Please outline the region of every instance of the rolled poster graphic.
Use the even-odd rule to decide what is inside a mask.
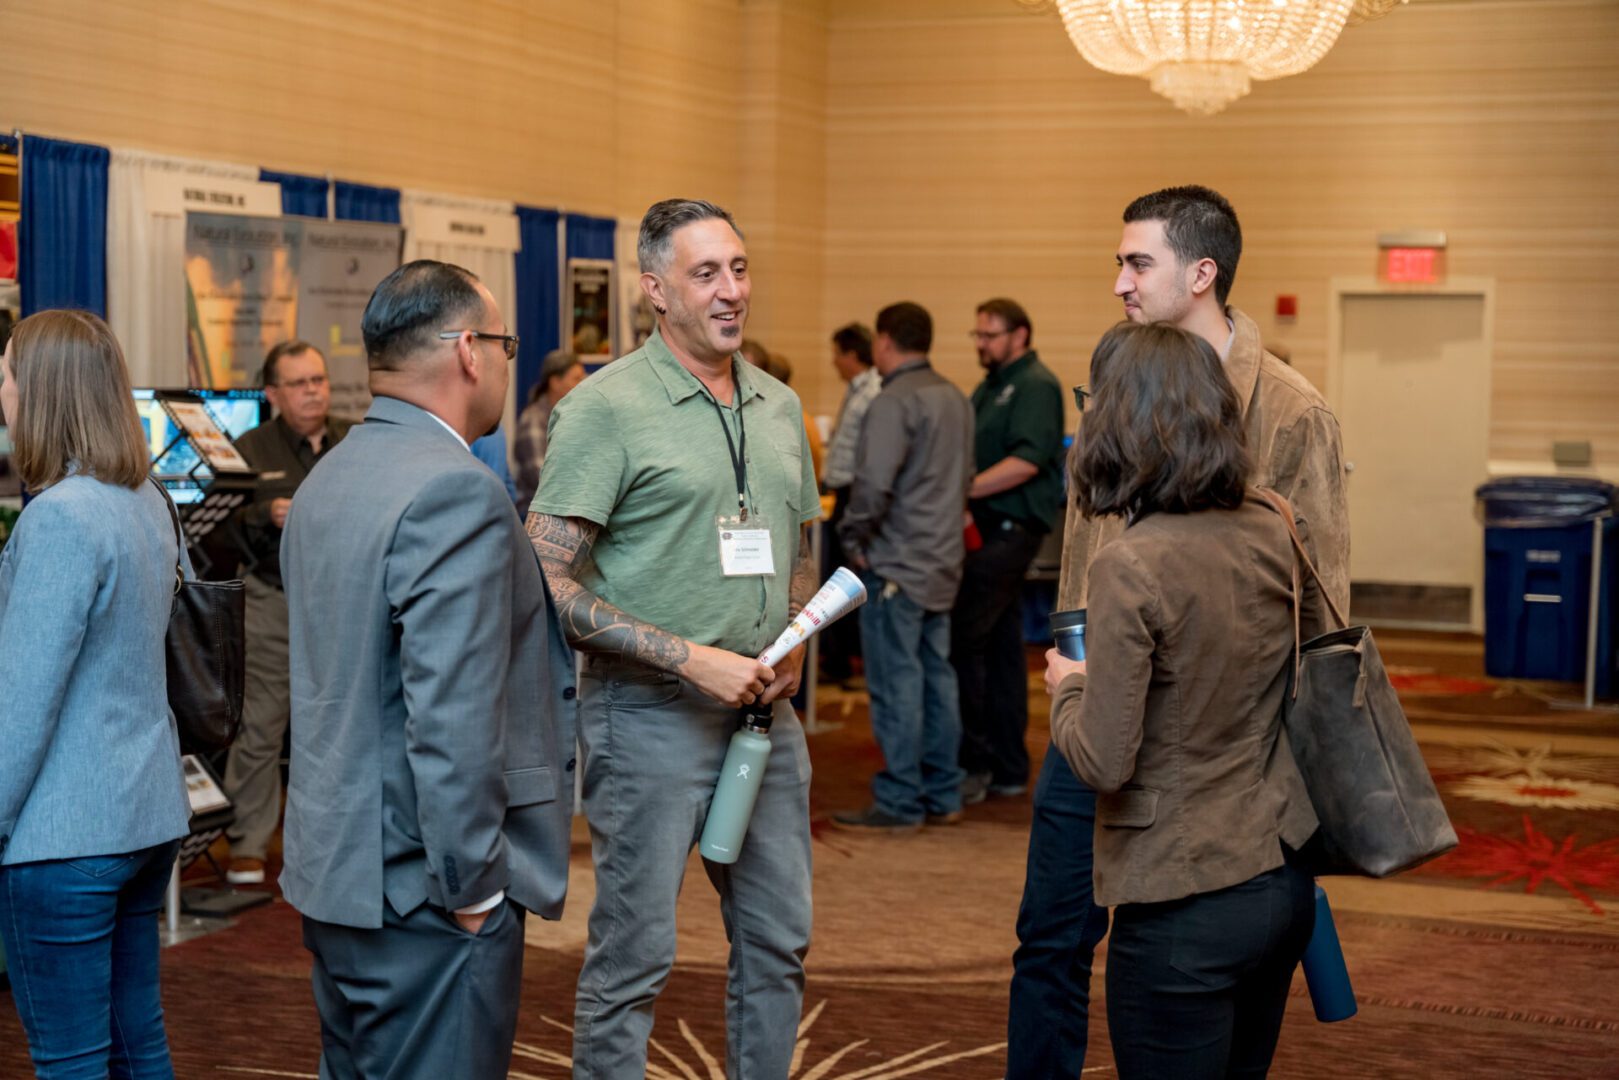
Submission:
[[[854,572],[841,566],[829,578],[805,607],[794,618],[773,644],[758,657],[759,661],[767,666],[773,667],[795,648],[836,620],[861,605],[867,598],[866,589]]]

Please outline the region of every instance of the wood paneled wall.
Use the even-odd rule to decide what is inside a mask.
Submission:
[[[1552,439],[1592,439],[1599,464],[1619,464],[1619,305],[1611,299],[1619,258],[1619,9],[1612,0],[1481,0],[1412,4],[1379,21],[1348,29],[1322,63],[1304,75],[1266,83],[1213,118],[1187,118],[1140,80],[1102,74],[1081,61],[1055,16],[1029,16],[1008,0],[835,0],[831,15],[828,114],[827,326],[904,297],[926,304],[937,318],[939,365],[964,385],[978,378],[966,336],[976,302],[999,293],[1019,298],[1030,309],[1041,354],[1067,379],[1082,380],[1093,341],[1122,311],[1111,293],[1121,210],[1135,195],[1175,183],[1208,183],[1231,198],[1244,224],[1245,248],[1232,299],[1258,320],[1268,339],[1289,346],[1298,369],[1325,388],[1328,281],[1375,272],[1378,231],[1417,226],[1448,231],[1450,274],[1495,278],[1497,285],[1491,457],[1549,460]],[[1298,320],[1283,326],[1272,316],[1278,293],[1299,296]]]
[[[1265,84],[1215,118],[1188,119],[1138,80],[1101,74],[1080,60],[1055,17],[1026,15],[1010,0],[51,0],[0,0],[8,63],[0,67],[0,128],[612,215],[629,231],[655,198],[696,193],[736,208],[755,258],[755,336],[795,360],[795,385],[813,411],[833,411],[842,390],[825,361],[829,331],[899,298],[921,301],[936,315],[939,366],[966,386],[979,375],[965,336],[977,301],[1002,293],[1023,300],[1036,322],[1036,344],[1066,379],[1081,380],[1091,343],[1120,312],[1110,293],[1120,210],[1135,195],[1169,183],[1204,182],[1226,192],[1244,220],[1246,248],[1233,297],[1317,384],[1325,385],[1328,280],[1373,272],[1379,230],[1440,227],[1450,234],[1449,272],[1497,280],[1491,456],[1545,460],[1553,438],[1592,439],[1599,464],[1619,464],[1619,306],[1609,298],[1619,259],[1619,4],[1612,0],[1462,0],[1413,3],[1381,21],[1349,29],[1313,72]],[[1300,297],[1297,322],[1279,325],[1270,312],[1278,293]]]
[[[640,210],[674,190],[703,190],[724,201],[736,198],[741,148],[735,134],[740,11],[736,0],[553,0],[549,2],[426,0],[0,0],[0,23],[11,54],[0,72],[0,125],[67,137],[392,185],[499,198],[608,215]]]

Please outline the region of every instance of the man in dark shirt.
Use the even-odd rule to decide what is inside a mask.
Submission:
[[[904,832],[929,824],[951,824],[961,819],[961,772],[957,762],[961,731],[955,675],[949,662],[951,614],[964,559],[962,516],[973,473],[971,408],[959,389],[932,369],[927,356],[932,340],[932,318],[918,304],[901,302],[884,309],[877,318],[873,356],[883,381],[862,426],[847,509],[838,525],[839,537],[866,585],[869,601],[859,610],[873,731],[886,760],[872,783],[873,802],[866,810],[833,815],[835,827]]]
[[[282,535],[295,491],[319,459],[346,434],[351,422],[329,416],[330,390],[324,356],[308,342],[297,340],[279,343],[268,352],[262,373],[266,396],[278,413],[275,419],[244,434],[235,445],[260,476],[255,500],[238,512],[233,522],[244,559],[246,594],[246,685],[242,728],[229,753],[223,787],[235,804],[236,818],[227,833],[231,849],[227,880],[230,884],[258,884],[264,881],[266,849],[280,816],[281,784],[279,761],[289,717],[288,608],[282,584],[279,555]]]
[[[1062,500],[1061,472],[1063,413],[1061,386],[1032,348],[1032,326],[1026,311],[1012,299],[996,298],[978,305],[973,338],[986,376],[971,396],[976,418],[975,456],[977,471],[969,495],[969,511],[983,545],[969,552],[952,620],[952,662],[958,675],[963,731],[960,762],[967,775],[963,783],[963,800],[970,805],[990,795],[1019,795],[1027,790],[1029,759],[1023,742],[1027,721],[1027,675],[1023,649],[1021,600],[1025,575],[1044,538],[1057,522]]]

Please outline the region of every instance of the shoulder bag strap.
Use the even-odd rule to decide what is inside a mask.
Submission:
[[[174,591],[176,595],[180,592],[184,582],[182,555],[184,548],[183,534],[176,507],[166,488],[154,477],[149,477],[150,481],[162,496],[169,511],[177,545],[175,564],[176,576]]]
[[[1258,493],[1281,517],[1288,530],[1294,554],[1292,573],[1294,634],[1294,675],[1292,695],[1297,696],[1300,670],[1302,588],[1299,567],[1301,563],[1315,581],[1319,591],[1339,629],[1347,628],[1348,623],[1324,585],[1298,533],[1294,511],[1287,499],[1271,489],[1258,489]]]

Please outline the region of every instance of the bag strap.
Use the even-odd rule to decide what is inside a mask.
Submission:
[[[183,534],[176,506],[168,492],[155,477],[149,477],[150,482],[155,486],[162,496],[169,511],[177,545],[175,565],[176,573],[176,580],[174,591],[176,595],[180,592],[184,582],[182,555],[184,548]]]
[[[1348,622],[1332,598],[1307,552],[1298,533],[1294,511],[1287,499],[1271,489],[1258,489],[1258,493],[1281,517],[1288,530],[1294,555],[1291,568],[1293,600],[1294,642],[1294,674],[1292,696],[1297,697],[1301,664],[1301,620],[1302,594],[1300,570],[1300,562],[1315,581],[1319,591],[1339,629],[1347,628]]]

